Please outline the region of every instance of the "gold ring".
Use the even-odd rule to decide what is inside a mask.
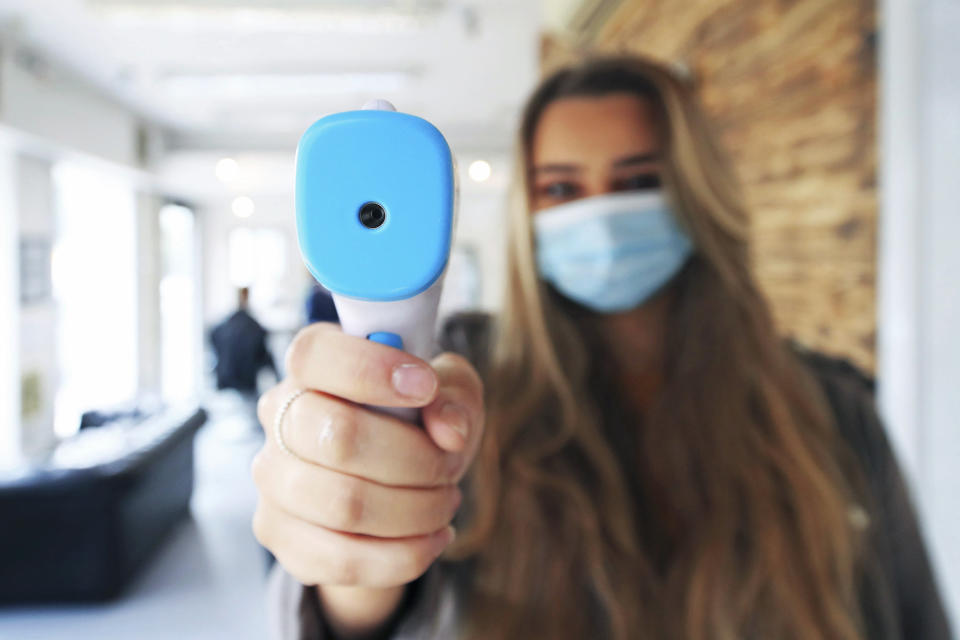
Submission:
[[[282,434],[282,424],[285,414],[291,405],[297,398],[306,393],[307,389],[298,389],[289,395],[282,404],[276,415],[274,422],[274,432],[276,441],[280,449],[291,455],[295,455],[289,449],[284,441]]]

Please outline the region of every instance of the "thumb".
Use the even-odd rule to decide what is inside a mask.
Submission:
[[[425,429],[437,446],[447,451],[456,452],[465,452],[470,450],[480,434],[483,411],[483,395],[482,384],[477,373],[469,362],[461,356],[451,353],[444,353],[434,358],[431,364],[438,376],[438,389],[434,400],[422,409],[422,418]]]
[[[452,452],[461,452],[466,448],[470,435],[470,420],[465,408],[455,399],[438,391],[437,397],[434,402],[422,409],[422,418],[424,426],[428,434],[437,446],[444,450]]]

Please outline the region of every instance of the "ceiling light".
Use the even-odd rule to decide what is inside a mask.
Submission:
[[[217,162],[215,170],[216,177],[223,183],[231,183],[237,179],[239,171],[239,166],[236,160],[230,157],[221,159]]]
[[[476,160],[469,165],[468,172],[470,178],[477,182],[484,182],[491,176],[491,167],[489,163],[483,160]]]
[[[234,199],[232,203],[232,210],[235,215],[240,218],[249,218],[254,213],[255,207],[253,200],[246,196],[239,196]]]

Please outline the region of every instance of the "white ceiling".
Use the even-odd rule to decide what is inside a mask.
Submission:
[[[420,115],[436,123],[456,149],[503,151],[509,147],[520,105],[535,80],[541,19],[538,0],[0,0],[0,19],[7,34],[39,54],[71,68],[101,89],[165,128],[171,150],[252,152],[290,149],[308,124],[326,113],[355,108],[371,97],[386,97],[402,110]]]

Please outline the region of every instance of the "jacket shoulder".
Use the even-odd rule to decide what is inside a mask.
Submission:
[[[840,434],[861,458],[878,448],[884,449],[888,446],[885,430],[876,414],[875,399],[876,382],[872,376],[845,358],[826,354],[803,346],[791,340],[788,347],[818,382],[830,407]],[[869,465],[870,460],[861,460]]]
[[[875,394],[876,384],[873,376],[843,357],[827,354],[807,347],[795,341],[790,340],[787,344],[796,356],[803,361],[819,380],[823,383],[839,385],[851,392],[865,393],[871,397]]]
[[[838,431],[861,466],[867,485],[866,506],[872,523],[869,528],[866,555],[868,576],[865,580],[864,614],[871,631],[867,637],[895,637],[946,640],[952,637],[908,483],[900,468],[898,459],[876,409],[873,378],[846,360],[795,347],[800,357],[809,367],[820,383],[833,410]]]

